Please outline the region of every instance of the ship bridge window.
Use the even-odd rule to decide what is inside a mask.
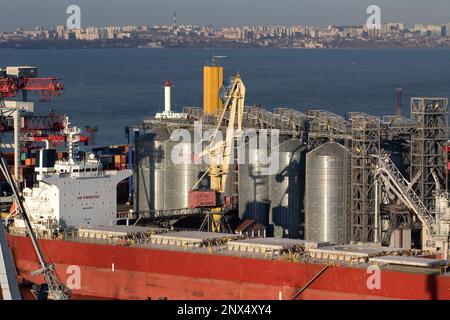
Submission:
[[[73,169],[74,174],[75,173],[78,173],[79,171],[79,169]]]
[[[91,169],[90,168],[86,168],[86,172],[91,172]]]

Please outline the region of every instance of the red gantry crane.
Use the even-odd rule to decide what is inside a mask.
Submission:
[[[47,137],[58,136],[63,124],[64,118],[49,114],[45,116],[35,116],[31,105],[17,103],[16,101],[10,102],[4,100],[8,98],[14,98],[20,93],[22,93],[22,101],[27,102],[29,93],[37,93],[40,97],[41,101],[48,101],[51,97],[61,95],[64,88],[60,80],[52,77],[42,78],[38,78],[38,70],[36,67],[24,66],[12,66],[0,69],[0,133],[14,132],[14,176],[18,179],[20,160],[21,142],[38,142],[40,138],[50,141]],[[2,148],[6,147],[11,148],[11,145],[2,144]],[[23,125],[21,125],[21,118],[23,118]]]
[[[22,92],[23,101],[27,100],[28,92],[34,92],[39,94],[42,100],[47,100],[53,96],[59,96],[64,89],[60,79],[51,77],[45,78],[37,78],[37,68],[31,67],[7,67],[6,71],[0,80],[0,99],[16,97],[19,92]]]

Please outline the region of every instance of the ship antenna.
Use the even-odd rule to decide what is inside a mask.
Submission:
[[[77,127],[70,127],[70,123],[68,117],[66,116],[64,123],[64,134],[67,138],[68,149],[69,163],[70,164],[74,164],[74,159],[73,161],[74,156],[73,152],[74,146],[74,144],[77,144],[80,140],[80,129]]]

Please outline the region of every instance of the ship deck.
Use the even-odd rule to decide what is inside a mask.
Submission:
[[[444,273],[446,262],[438,259],[425,259],[419,255],[417,251],[398,248],[381,247],[377,244],[359,244],[333,245],[327,242],[320,242],[291,239],[265,238],[253,238],[249,239],[235,234],[213,233],[194,231],[175,231],[154,227],[126,226],[85,228],[66,233],[61,240],[75,242],[102,245],[165,251],[185,252],[208,255],[213,255],[264,260],[275,260],[296,263],[303,263],[358,268],[366,268],[371,265],[376,264],[382,270],[397,272],[414,273],[430,275],[436,274],[450,277],[450,273]],[[24,235],[22,230],[13,228],[8,231],[16,235]],[[39,235],[40,238],[49,238],[44,235]]]
[[[260,238],[245,239],[231,234],[212,234],[187,231],[175,232],[161,229],[119,228],[106,227],[99,230],[91,230],[74,233],[65,239],[39,239],[46,257],[59,271],[58,275],[64,282],[69,276],[66,270],[76,265],[83,276],[82,285],[76,294],[122,299],[143,299],[165,297],[172,299],[202,299],[208,297],[214,299],[291,299],[318,274],[327,270],[307,291],[303,293],[301,299],[448,299],[449,275],[443,273],[443,268],[430,268],[436,259],[416,260],[424,267],[386,263],[389,259],[409,264],[414,262],[417,257],[406,256],[413,252],[389,250],[373,244],[363,245],[349,245],[341,246],[290,239]],[[34,257],[32,244],[27,237],[9,234],[8,238],[20,275],[32,283],[39,283],[42,279],[30,273],[39,267]],[[368,267],[373,265],[371,258],[381,259],[380,268],[385,286],[373,290],[366,285],[370,276]],[[321,249],[329,255],[327,259],[311,256],[311,250]],[[331,255],[335,250],[345,255]]]
[[[415,251],[397,248],[382,247],[375,244],[332,245],[326,242],[319,242],[291,239],[261,238],[246,239],[233,234],[222,234],[192,231],[170,231],[166,229],[151,227],[145,227],[119,226],[119,228],[113,227],[104,227],[95,229],[106,232],[121,230],[123,238],[128,232],[128,239],[107,238],[103,236],[93,237],[87,237],[74,234],[68,236],[63,240],[75,242],[117,246],[152,250],[185,252],[208,255],[214,255],[243,258],[269,260],[276,260],[294,263],[303,263],[358,268],[365,268],[376,263],[381,270],[397,272],[422,274],[429,275],[438,274],[450,277],[450,273],[443,272],[445,263],[438,259],[421,258]],[[398,263],[401,259],[410,261],[408,263]],[[317,252],[323,252],[319,256]],[[137,238],[136,234],[142,236]],[[429,263],[424,263],[425,259]]]

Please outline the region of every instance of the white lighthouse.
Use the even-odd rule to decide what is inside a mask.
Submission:
[[[166,80],[165,83],[165,98],[164,109],[164,113],[169,114],[170,114],[171,110],[171,87],[172,85],[170,80]]]
[[[160,119],[168,118],[173,119],[179,119],[186,118],[187,115],[183,113],[175,113],[171,111],[171,95],[172,83],[170,80],[166,80],[164,86],[164,111],[161,113],[157,113],[155,117],[155,118]]]

